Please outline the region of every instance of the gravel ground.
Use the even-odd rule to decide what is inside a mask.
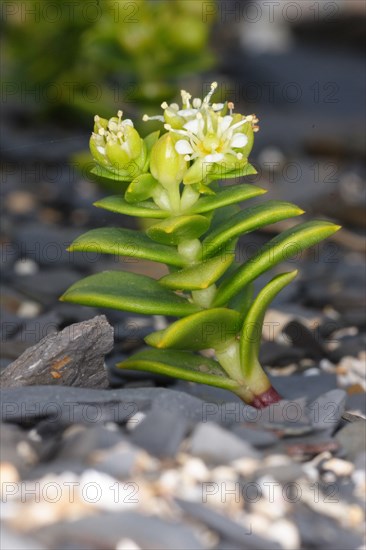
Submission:
[[[92,207],[91,203],[106,193],[67,162],[71,154],[87,147],[88,133],[35,125],[31,113],[10,104],[2,127],[7,139],[3,160],[2,196],[2,280],[0,368],[2,372],[1,441],[2,516],[1,545],[4,550],[36,550],[234,549],[330,549],[349,550],[365,548],[365,436],[366,416],[365,347],[366,335],[364,247],[364,167],[361,163],[360,105],[356,100],[331,107],[304,103],[304,112],[289,113],[288,123],[295,126],[277,140],[280,117],[278,104],[255,107],[267,122],[258,136],[257,165],[263,167],[258,183],[269,187],[269,198],[284,198],[305,207],[310,216],[327,216],[345,227],[330,241],[288,263],[300,269],[300,278],[277,298],[266,315],[261,361],[284,400],[259,412],[228,392],[147,373],[117,370],[114,365],[142,346],[145,334],[161,328],[169,320],[58,303],[59,294],[82,276],[108,269],[128,269],[153,275],[161,274],[151,263],[65,252],[69,243],[88,228],[121,224],[121,217]],[[283,181],[283,170],[275,170],[270,185],[264,167],[274,160],[284,166],[296,161],[302,176],[295,182]],[[337,64],[336,58],[315,57],[305,47],[286,61],[299,71],[301,60],[311,59],[316,75],[327,62]],[[240,260],[251,247],[262,244],[278,231],[279,226],[240,239]],[[68,338],[63,330],[75,323],[89,334],[93,345]],[[341,57],[342,76],[348,81],[357,73],[358,57],[349,55],[351,69]],[[30,365],[47,366],[52,361],[54,376],[29,374]],[[318,139],[305,123],[310,106],[319,125]],[[268,59],[264,54],[255,67],[259,76],[268,72]],[[342,117],[354,120],[354,139],[350,141]],[[234,62],[228,70],[235,83],[239,69]],[[321,184],[314,185],[314,162],[322,177]],[[103,338],[98,340],[93,331],[98,322],[103,328]],[[325,147],[319,136],[339,136]],[[69,387],[57,372],[65,367]],[[20,374],[28,364],[28,379]],[[131,220],[124,218],[122,224],[131,228]],[[334,165],[336,177],[327,179]],[[45,354],[51,341],[56,347]],[[72,360],[62,362],[68,352]]]

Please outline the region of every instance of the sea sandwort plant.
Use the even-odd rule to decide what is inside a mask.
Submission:
[[[125,215],[153,220],[145,231],[108,227],[91,230],[77,238],[70,246],[71,251],[96,252],[145,259],[166,264],[170,272],[158,280],[128,271],[107,271],[87,277],[73,285],[62,295],[61,300],[90,306],[107,307],[148,315],[163,315],[178,318],[167,328],[150,333],[145,339],[150,348],[142,350],[118,365],[122,368],[148,371],[228,389],[253,406],[262,408],[281,399],[261,367],[258,357],[265,312],[274,297],[296,277],[296,271],[278,274],[254,297],[252,284],[258,277],[283,261],[333,234],[340,227],[326,221],[306,221],[280,233],[240,266],[235,261],[235,249],[240,236],[277,222],[304,214],[300,207],[287,202],[270,200],[241,210],[238,204],[265,193],[264,189],[254,185],[236,182],[239,177],[257,173],[248,158],[258,126],[256,116],[235,113],[233,103],[212,103],[211,98],[217,86],[214,82],[203,101],[182,90],[182,105],[162,103],[162,115],[143,118],[161,121],[163,129],[141,138],[130,119],[123,119],[122,111],[108,120],[96,116],[90,146],[96,165],[94,172],[101,177],[120,182],[121,192],[98,201],[95,206]]]

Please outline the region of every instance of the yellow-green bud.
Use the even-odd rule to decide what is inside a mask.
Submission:
[[[166,133],[161,137],[159,139],[152,148],[150,160],[150,170],[155,179],[157,179],[163,187],[167,189],[174,185],[178,185],[182,181],[187,168],[187,163],[181,155],[175,150],[176,137],[170,133]]]
[[[90,140],[90,149],[94,158],[99,164],[108,169],[117,172],[122,175],[132,176],[135,177],[141,173],[146,160],[146,149],[143,141],[134,127],[132,121],[128,120],[122,121],[122,111],[119,111],[117,117],[113,117],[108,121],[97,116],[95,118],[94,131]]]

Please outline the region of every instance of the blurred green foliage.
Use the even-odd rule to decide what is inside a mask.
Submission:
[[[6,77],[19,86],[13,88],[24,94],[32,95],[43,111],[72,110],[79,113],[107,115],[118,105],[130,106],[132,111],[146,109],[152,103],[173,97],[180,78],[212,66],[214,60],[208,49],[208,41],[212,20],[203,22],[202,11],[204,2],[200,0],[29,0],[15,0],[6,14],[4,33],[7,44],[7,53],[5,57]]]

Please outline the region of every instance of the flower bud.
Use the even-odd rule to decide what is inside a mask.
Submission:
[[[90,140],[90,149],[95,160],[104,167],[123,176],[131,176],[135,177],[142,172],[146,158],[146,149],[143,141],[129,119],[122,121],[122,111],[119,111],[117,117],[113,117],[108,121],[97,116],[95,118],[94,131]]]
[[[170,133],[166,133],[156,142],[151,151],[150,164],[150,169],[151,173],[160,183],[166,189],[172,186],[177,185],[182,181],[187,168],[187,163],[181,155],[176,151],[175,146],[177,139]]]

